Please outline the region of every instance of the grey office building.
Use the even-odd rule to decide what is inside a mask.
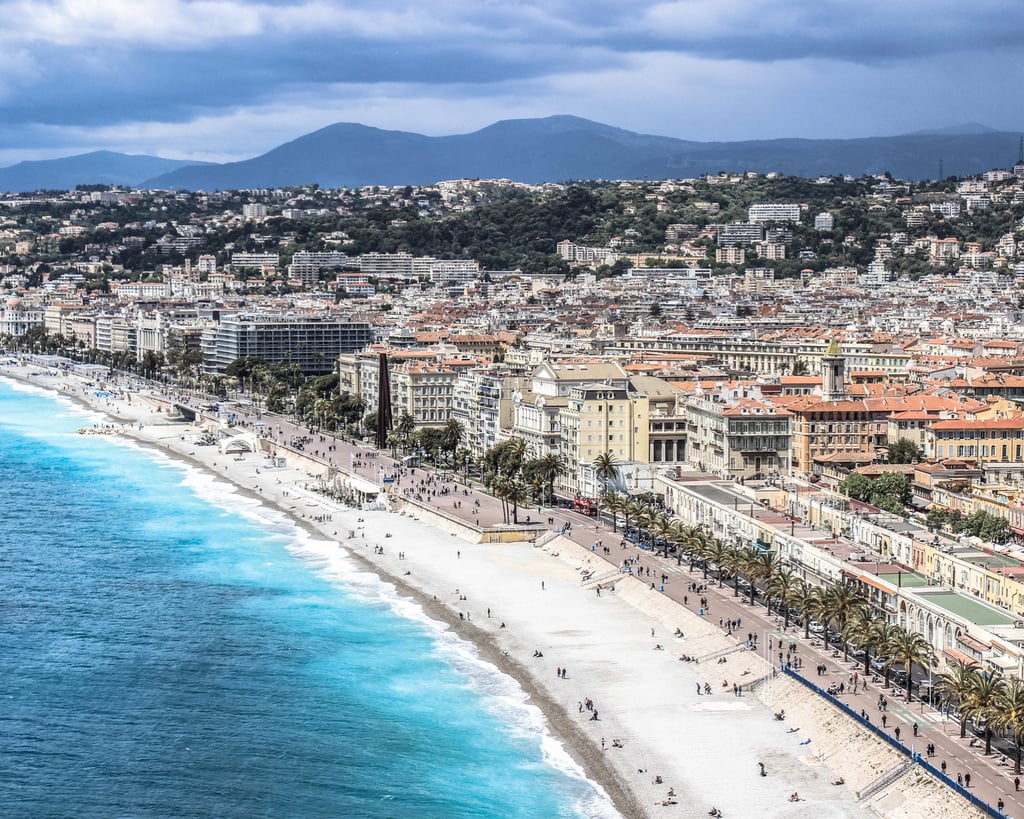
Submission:
[[[203,334],[202,349],[206,371],[222,371],[234,360],[247,356],[257,357],[271,363],[292,363],[308,374],[321,374],[333,372],[338,354],[359,352],[374,341],[373,331],[369,323],[348,321],[333,317],[282,315],[232,314],[222,316],[217,326],[209,328]]]

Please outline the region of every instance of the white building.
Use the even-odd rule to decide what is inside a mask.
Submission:
[[[834,229],[835,221],[833,214],[826,212],[820,212],[815,216],[814,223],[814,229],[821,231],[830,231]]]
[[[753,223],[778,222],[799,222],[801,209],[799,204],[763,203],[755,203],[748,208],[748,220]]]

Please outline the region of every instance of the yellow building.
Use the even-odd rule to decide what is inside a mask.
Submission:
[[[989,418],[959,418],[933,422],[927,430],[925,452],[926,457],[945,458],[966,458],[985,463],[1018,463],[1024,460],[1024,414],[1015,413]]]
[[[633,462],[649,463],[649,398],[644,394],[632,393],[625,388],[598,383],[575,386],[570,392],[567,406],[560,412],[561,450],[566,466],[562,487],[566,492],[590,497],[599,495],[605,483],[596,475],[593,467],[594,458],[609,452],[618,464]],[[613,480],[608,483],[608,488],[615,488],[621,480]]]

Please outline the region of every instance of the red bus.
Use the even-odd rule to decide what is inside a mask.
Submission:
[[[598,516],[598,505],[596,500],[588,498],[580,498],[573,501],[573,510],[582,514],[589,516]]]

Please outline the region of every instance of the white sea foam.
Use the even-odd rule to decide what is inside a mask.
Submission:
[[[288,546],[297,556],[322,562],[323,574],[353,597],[369,604],[383,604],[400,617],[423,626],[431,638],[440,657],[459,674],[469,688],[480,698],[485,708],[497,717],[510,733],[536,743],[546,764],[568,778],[576,780],[589,792],[575,805],[580,814],[590,817],[620,817],[611,800],[600,786],[588,778],[582,768],[566,750],[563,743],[551,733],[546,719],[540,709],[529,702],[528,696],[517,681],[481,657],[476,646],[458,635],[446,624],[430,617],[419,603],[401,594],[395,586],[371,572],[362,569],[334,544],[316,539],[298,530],[299,537]]]

